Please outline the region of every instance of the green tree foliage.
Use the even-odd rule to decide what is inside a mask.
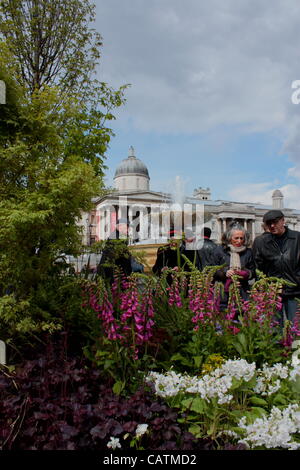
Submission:
[[[0,71],[6,69],[22,87],[24,92],[30,97],[40,91],[55,87],[58,91],[56,101],[52,101],[52,107],[48,109],[48,113],[56,113],[57,123],[64,132],[65,142],[65,155],[72,153],[73,149],[81,148],[83,161],[92,163],[97,175],[103,176],[104,156],[113,131],[104,124],[114,119],[113,110],[123,104],[125,85],[116,91],[103,82],[98,81],[95,76],[100,56],[102,41],[101,35],[90,27],[95,18],[95,6],[88,0],[20,0],[0,0],[0,51]]]
[[[100,37],[88,26],[93,17],[94,7],[86,0],[71,0],[67,2],[59,0],[0,0],[0,79],[5,81],[7,89],[7,103],[0,106],[0,296],[0,337],[4,339],[12,336],[14,332],[24,330],[53,329],[50,316],[64,307],[58,301],[57,282],[53,280],[60,276],[59,264],[56,262],[61,253],[77,255],[81,248],[81,235],[78,223],[83,213],[91,208],[91,198],[100,194],[103,189],[103,174],[105,154],[112,134],[105,122],[114,119],[112,110],[124,103],[124,86],[116,91],[104,84],[92,79],[101,44]],[[52,294],[49,286],[56,286]],[[55,305],[51,312],[50,305]]]

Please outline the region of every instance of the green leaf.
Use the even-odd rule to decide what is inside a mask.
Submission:
[[[184,359],[186,359],[179,353],[175,353],[177,354],[173,354],[170,359],[170,361],[180,361]]]
[[[273,399],[274,406],[275,405],[285,405],[289,403],[288,397],[285,396],[279,393],[278,395],[277,393]]]
[[[189,399],[185,399],[181,401],[181,405],[184,410],[189,409],[190,409],[190,407],[194,399],[195,398],[187,398]]]
[[[104,364],[103,365],[103,367],[105,370],[110,368],[111,366],[115,364],[116,363],[112,360],[105,360]],[[100,362],[101,363],[102,365],[102,362]]]
[[[254,404],[255,405],[268,406],[268,402],[265,400],[256,396],[254,396],[249,398],[250,403]]]
[[[197,398],[190,398],[186,400],[185,399],[182,403],[185,407],[185,408],[200,414],[203,414],[207,408],[207,406],[205,400],[199,397],[195,397]]]
[[[203,356],[194,356],[193,359],[196,367],[199,368],[200,368],[201,365],[203,360]]]
[[[230,429],[232,431],[238,434],[238,435],[242,435],[243,433],[243,431],[237,426],[231,426]]]
[[[95,356],[96,359],[100,358],[104,358],[104,357],[109,355],[108,351],[98,350],[97,349]]]
[[[255,406],[257,407],[252,407],[250,411],[244,413],[247,418],[248,421],[249,419],[252,424],[256,419],[264,417],[266,414],[267,413],[265,409]]]
[[[242,346],[239,342],[235,341],[232,341],[232,345],[237,351],[240,355],[242,358],[244,351],[244,350]]]
[[[201,431],[201,427],[200,426],[196,424],[191,424],[193,425],[189,426],[188,431],[194,435],[195,437],[200,438],[202,435]]]
[[[235,390],[239,388],[241,385],[243,379],[237,379],[236,377],[232,377],[232,384],[230,388],[231,390]]]
[[[170,360],[172,362],[177,362],[181,363],[181,364],[186,366],[190,366],[190,362],[187,358],[183,356],[179,353],[177,353],[173,355]]]
[[[238,420],[242,418],[245,414],[244,410],[231,410],[233,411],[229,412],[228,411],[229,415]]]
[[[246,352],[248,344],[247,343],[247,339],[244,333],[238,333],[237,338],[239,342],[240,342]]]
[[[257,379],[256,375],[255,375],[247,382],[246,383],[241,390],[246,390],[250,389],[251,390],[255,387]]]
[[[113,391],[116,395],[120,395],[124,388],[126,384],[126,383],[122,381],[119,381],[115,382],[115,383],[113,387]]]
[[[292,391],[297,394],[300,394],[300,378],[298,375],[296,379],[297,380],[290,381]]]

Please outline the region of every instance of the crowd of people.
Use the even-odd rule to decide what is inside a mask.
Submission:
[[[186,262],[186,257],[197,269],[201,270],[208,266],[220,266],[215,275],[215,280],[224,283],[224,295],[220,308],[225,308],[227,304],[230,285],[234,276],[238,276],[241,296],[246,300],[250,288],[249,281],[256,279],[256,270],[260,271],[269,277],[274,277],[288,281],[289,285],[283,285],[282,292],[282,309],[280,313],[281,319],[286,318],[290,321],[294,320],[298,306],[297,298],[300,297],[300,232],[288,228],[285,223],[284,214],[279,210],[270,210],[263,216],[264,231],[261,235],[257,236],[250,248],[250,236],[243,226],[234,221],[224,234],[220,246],[211,240],[211,231],[207,226],[202,230],[200,242],[195,245],[195,236],[190,230],[186,230],[183,237],[178,239],[175,232],[169,234],[169,242],[158,249],[156,261],[152,269],[154,275],[160,275],[164,267],[173,268],[177,266],[189,271],[189,263]],[[108,240],[97,272],[112,281],[113,275],[112,265],[106,266],[107,261],[114,258],[114,265],[119,266],[127,276],[134,270],[130,255],[121,250],[116,254],[115,246]],[[119,239],[121,234],[128,233],[128,225],[122,220],[117,223],[114,239]],[[127,246],[126,235],[123,236],[123,243]]]

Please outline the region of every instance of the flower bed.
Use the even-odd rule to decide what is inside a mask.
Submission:
[[[79,360],[82,350],[71,360],[67,359],[67,351],[54,348],[55,337],[50,342],[48,355],[36,360],[26,361],[14,370],[3,367],[0,376],[0,386],[3,398],[0,404],[0,412],[3,418],[0,428],[1,449],[157,449],[271,449],[275,448],[298,449],[300,445],[300,417],[299,413],[300,371],[299,351],[293,349],[299,336],[298,315],[293,325],[287,321],[282,329],[278,322],[278,311],[281,305],[280,293],[282,288],[282,280],[262,276],[252,287],[247,301],[240,298],[237,277],[230,287],[228,306],[225,310],[220,308],[222,285],[213,282],[215,267],[202,271],[165,270],[160,278],[135,274],[127,278],[116,272],[113,285],[109,288],[100,277],[97,282],[76,280],[77,286],[82,291],[83,301],[80,312],[80,326],[86,316],[96,328],[90,329],[83,349],[85,356],[84,362]]]
[[[238,278],[233,279],[229,294],[228,306],[225,310],[220,308],[222,285],[212,282],[216,268],[208,268],[202,272],[195,270],[189,273],[174,269],[166,269],[159,280],[152,277],[132,276],[129,281],[117,276],[110,292],[102,285],[84,285],[86,305],[95,310],[103,327],[103,337],[94,348],[94,362],[101,367],[106,367],[115,380],[114,391],[121,394],[135,386],[132,377],[139,383],[146,377],[147,384],[151,384],[156,395],[165,400],[169,406],[178,410],[178,422],[188,424],[189,431],[197,438],[213,440],[215,448],[224,448],[225,444],[267,448],[279,447],[297,448],[299,387],[299,369],[296,356],[291,363],[292,345],[299,335],[298,315],[293,325],[286,321],[284,328],[279,327],[278,311],[281,307],[280,293],[283,281],[275,278],[269,279],[263,276],[253,285],[246,301],[239,296]],[[289,435],[276,439],[257,438],[253,430],[256,424],[267,429],[274,420],[273,415],[278,417],[281,412],[283,420],[291,420],[294,424]]]
[[[300,407],[299,403],[300,393],[300,349],[294,353],[291,361],[284,365],[279,363],[271,366],[264,365],[262,369],[257,368],[255,363],[249,364],[243,359],[226,361],[222,366],[203,376],[190,376],[186,374],[178,374],[171,370],[163,374],[155,372],[150,372],[147,377],[147,382],[152,385],[156,396],[163,397],[170,406],[177,407],[183,413],[187,413],[186,422],[190,422],[190,431],[198,437],[209,436],[215,441],[225,436],[235,444],[243,444],[250,448],[286,448],[292,450],[300,448]]]

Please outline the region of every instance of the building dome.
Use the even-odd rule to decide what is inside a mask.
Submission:
[[[116,169],[114,179],[116,189],[121,190],[145,190],[149,189],[149,181],[150,179],[147,167],[142,161],[135,156],[134,152],[134,148],[131,146],[129,150],[129,156],[120,163]]]
[[[283,196],[282,192],[278,189],[274,190],[274,191],[272,195],[273,199],[275,197],[283,197]]]
[[[149,176],[148,170],[144,163],[139,159],[135,157],[134,152],[134,148],[131,146],[129,150],[129,154],[128,158],[124,159],[118,166],[115,172],[115,178],[122,175],[122,176],[127,175],[139,175],[144,176],[150,179]]]

